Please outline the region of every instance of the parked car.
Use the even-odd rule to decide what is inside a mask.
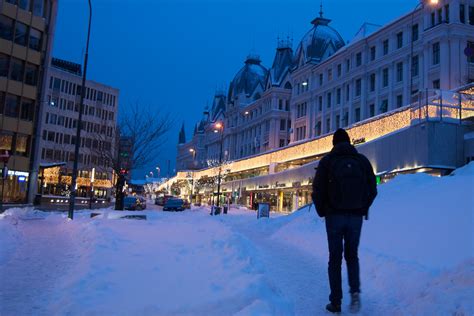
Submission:
[[[142,210],[146,209],[146,201],[143,197],[135,196],[128,196],[124,198],[124,208],[127,210]]]
[[[160,196],[156,198],[155,199],[155,205],[164,206],[168,199],[173,198],[175,197],[171,195],[163,195],[165,196]]]
[[[163,208],[163,211],[182,211],[185,209],[183,200],[178,198],[171,198],[167,200]]]

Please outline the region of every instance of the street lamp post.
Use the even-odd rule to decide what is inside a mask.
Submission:
[[[81,94],[76,133],[76,141],[75,146],[73,168],[71,184],[70,202],[69,207],[68,218],[73,219],[74,210],[75,206],[75,199],[77,192],[76,184],[77,184],[78,165],[79,151],[81,141],[82,117],[84,106],[84,100],[86,87],[85,86],[86,76],[87,70],[88,54],[90,35],[92,12],[91,0],[88,0],[89,10],[89,17],[87,38],[86,45],[86,49],[84,59],[84,70],[82,79]]]
[[[92,168],[90,182],[90,195],[89,208],[92,209],[92,205],[94,194],[94,190],[95,172],[95,168]]]
[[[190,200],[190,204],[192,204],[193,197],[194,191],[193,193],[194,185],[194,172],[192,169],[191,174],[191,191]],[[189,152],[193,153],[192,154],[193,160],[193,168],[194,166],[194,165],[196,153],[195,149],[191,148],[190,147]]]
[[[215,130],[216,133],[220,132],[221,133],[220,138],[220,143],[219,162],[218,176],[217,191],[217,201],[216,206],[219,207],[220,203],[220,195],[221,177],[222,169],[223,141],[224,128],[223,123],[219,122],[215,124],[216,129]]]
[[[411,25],[410,30],[411,34],[410,39],[410,61],[409,59],[410,67],[410,90],[409,95],[410,99],[409,102],[411,105],[412,101],[412,97],[414,93],[413,90],[413,70],[414,46],[413,34],[414,20],[414,15],[417,9],[421,8],[422,6],[423,9],[425,0],[422,0],[416,5],[411,14]],[[438,4],[439,0],[428,0],[429,5],[434,6]]]

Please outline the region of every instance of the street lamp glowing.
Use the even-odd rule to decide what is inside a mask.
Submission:
[[[191,149],[190,147],[189,152],[193,153],[195,151],[192,147]]]
[[[249,111],[245,111],[244,114],[247,115],[249,114]]]
[[[221,122],[217,122],[215,125],[215,126],[217,129],[221,129],[223,126]]]
[[[439,2],[439,0],[431,0],[428,2],[432,5],[437,5]]]
[[[307,86],[308,84],[308,82],[304,81],[302,84],[302,86]]]

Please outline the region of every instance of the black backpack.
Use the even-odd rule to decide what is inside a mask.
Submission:
[[[357,155],[334,155],[329,167],[329,203],[330,207],[336,210],[361,210],[367,207],[368,201],[368,185],[366,168],[362,159]]]

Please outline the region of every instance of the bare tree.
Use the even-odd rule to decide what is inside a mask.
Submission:
[[[98,156],[106,161],[115,172],[118,177],[115,186],[116,201],[115,206],[115,210],[123,210],[123,200],[124,196],[123,189],[125,182],[125,174],[133,170],[142,168],[154,162],[159,155],[163,143],[163,139],[166,134],[171,128],[174,121],[169,114],[164,114],[136,104],[127,109],[118,123],[117,140],[113,147],[105,140],[109,138],[103,133],[97,133],[99,143],[98,147],[95,151]],[[119,141],[120,137],[126,137],[130,139],[131,143],[127,159],[131,165],[125,171],[123,165],[124,158],[119,151]]]

